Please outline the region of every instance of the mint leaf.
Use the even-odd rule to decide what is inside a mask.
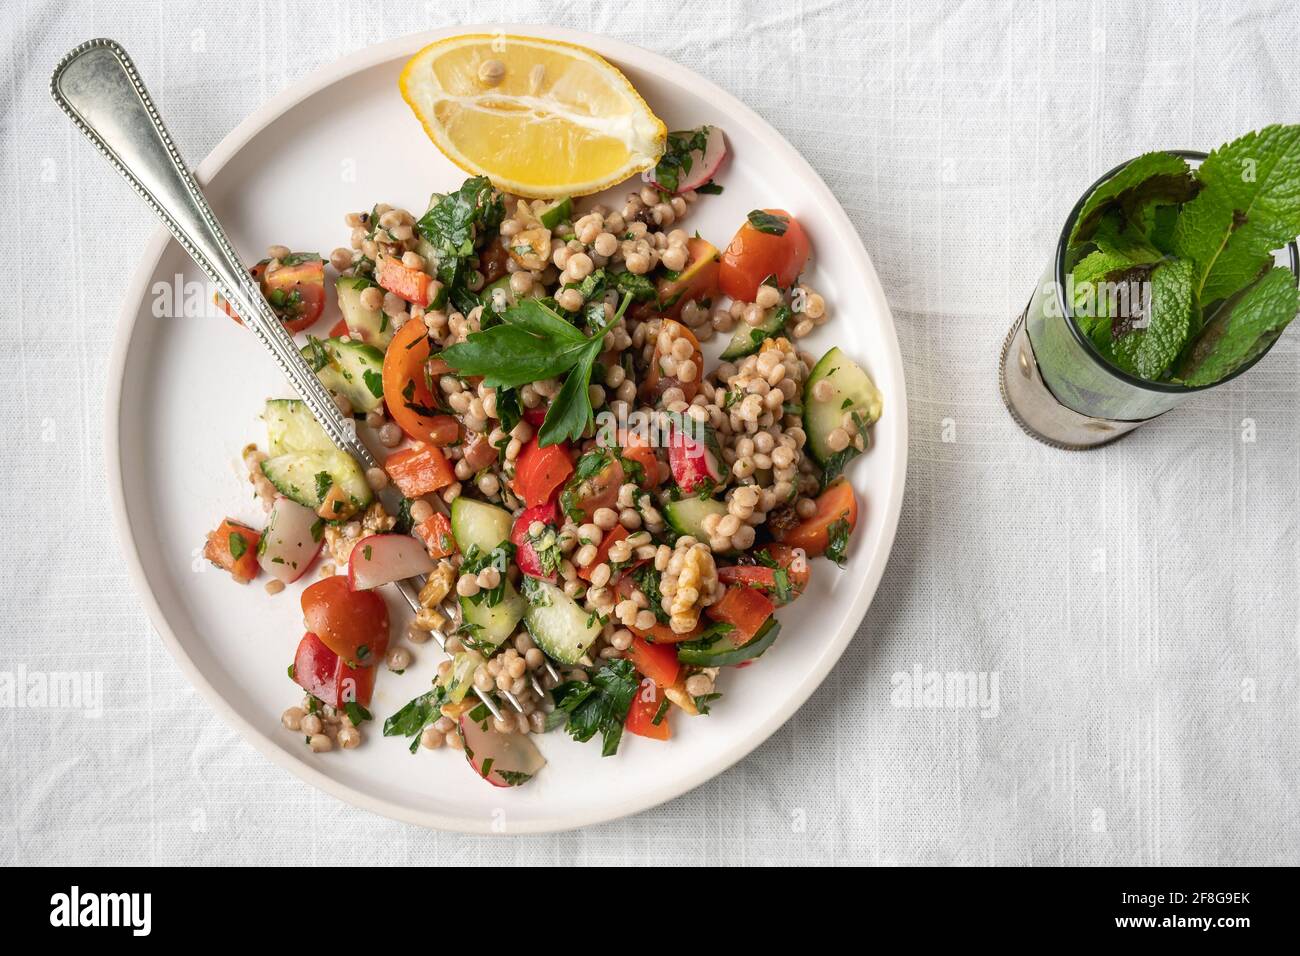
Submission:
[[[1194,307],[1192,292],[1192,264],[1186,260],[1174,260],[1157,267],[1151,274],[1148,322],[1146,328],[1134,329],[1116,340],[1114,344],[1114,359],[1121,368],[1146,379],[1154,380],[1162,376],[1178,357],[1189,335]]]
[[[1174,247],[1178,255],[1195,263],[1193,290],[1205,305],[1227,297],[1255,280],[1270,263],[1271,253],[1300,234],[1300,125],[1274,125],[1246,135],[1212,152],[1196,173],[1204,188],[1182,211],[1174,233]]]
[[[1151,152],[1138,157],[1101,185],[1088,197],[1076,221],[1069,240],[1070,246],[1090,240],[1107,214],[1115,212],[1136,229],[1148,207],[1157,203],[1178,203],[1186,201],[1196,194],[1197,184],[1185,160],[1166,152]]]
[[[747,217],[749,225],[757,231],[778,236],[784,236],[789,223],[788,217],[771,213],[764,210],[752,210]]]
[[[1201,332],[1186,352],[1177,369],[1177,380],[1189,386],[1205,385],[1220,381],[1267,349],[1294,317],[1300,305],[1300,294],[1295,287],[1293,275],[1288,269],[1277,267],[1240,292],[1225,300],[1208,320]]]
[[[1146,252],[1135,250],[1121,250],[1107,247],[1097,249],[1076,264],[1071,274],[1074,281],[1071,306],[1076,322],[1085,335],[1109,358],[1112,338],[1112,319],[1127,317],[1132,310],[1130,302],[1134,297],[1137,283],[1146,279],[1150,264],[1159,259],[1158,252],[1153,260]]]

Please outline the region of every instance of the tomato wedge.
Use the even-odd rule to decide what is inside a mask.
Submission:
[[[548,573],[544,568],[542,561],[529,537],[528,530],[534,521],[539,521],[549,526],[553,526],[556,518],[556,506],[553,500],[544,504],[525,509],[515,521],[511,532],[510,541],[516,546],[515,563],[523,574],[536,578],[554,581],[557,574],[553,571]]]
[[[413,532],[424,544],[431,557],[436,559],[449,556],[456,553],[458,549],[451,528],[448,516],[436,511],[432,516],[413,528]]]
[[[693,237],[687,241],[688,262],[684,269],[673,278],[665,277],[657,281],[657,294],[659,310],[665,316],[676,319],[687,301],[711,300],[717,297],[719,290],[719,267],[720,254],[717,248],[702,238]]]
[[[698,339],[689,328],[673,319],[665,319],[661,325],[661,334],[666,329],[671,330],[675,337],[686,338],[693,346],[692,358],[697,369],[696,378],[689,382],[683,382],[675,377],[663,376],[659,361],[662,356],[658,340],[640,392],[642,399],[653,404],[668,388],[675,387],[681,389],[687,402],[692,401],[699,389],[699,373],[703,371],[703,357]]]
[[[639,672],[653,681],[660,687],[670,687],[676,683],[681,669],[676,648],[671,645],[652,644],[634,635],[628,653],[628,658]]]
[[[664,697],[663,692],[653,680],[643,681],[634,697],[625,722],[625,727],[629,732],[640,736],[658,740],[669,740],[672,736],[668,718],[670,707],[665,709],[657,725],[654,721],[660,711]]]
[[[560,501],[561,507],[567,516],[586,522],[591,521],[596,511],[601,508],[612,508],[616,505],[619,490],[624,480],[624,471],[618,456],[605,449],[587,453],[579,462],[577,471],[561,494]],[[587,475],[585,469],[598,466],[599,470]]]
[[[266,271],[270,260],[262,260],[249,269],[250,275],[257,281],[264,295],[289,332],[293,333],[304,330],[314,324],[323,312],[325,300],[324,283],[324,262],[315,253],[292,253],[276,271],[268,276]],[[243,324],[241,319],[225,299],[214,293],[214,302],[236,322]]]
[[[802,272],[809,256],[810,246],[807,236],[797,219],[782,209],[756,210],[767,217],[778,217],[769,228],[781,228],[779,219],[785,219],[783,234],[758,229],[749,221],[742,225],[723,254],[717,280],[722,292],[739,301],[754,302],[759,288],[768,277],[775,276],[780,288],[790,288]]]
[[[631,534],[623,525],[619,524],[604,534],[598,546],[596,555],[590,564],[579,567],[578,574],[585,580],[591,581],[592,572],[597,566],[607,561],[610,549],[614,543],[627,537]]]
[[[302,638],[295,654],[293,669],[293,680],[308,693],[330,706],[341,708],[352,701],[368,707],[372,696],[375,668],[352,668],[313,633],[307,632]]]
[[[430,444],[394,451],[384,462],[384,470],[406,498],[418,498],[452,484],[456,479],[452,467],[440,449]]]
[[[246,584],[255,578],[261,570],[256,557],[261,537],[260,533],[244,525],[227,518],[213,531],[209,533],[203,553],[205,558],[213,564],[229,572],[236,582]]]
[[[344,575],[332,575],[312,584],[301,595],[301,604],[307,626],[328,647],[344,661],[352,666],[368,667],[383,659],[389,642],[389,615],[384,599],[377,593],[369,590],[353,591]]]
[[[426,377],[426,363],[430,358],[430,348],[426,325],[419,321],[408,321],[396,332],[385,353],[382,374],[384,398],[389,414],[402,431],[414,440],[442,446],[454,443],[460,435],[460,425],[453,416],[436,412],[437,399],[432,390],[432,373]]]
[[[775,608],[773,603],[763,592],[747,587],[729,587],[719,601],[705,609],[705,613],[713,620],[731,624],[735,628],[728,636],[735,647],[740,647],[749,642],[773,613]]]
[[[555,490],[566,481],[573,472],[573,466],[570,448],[567,442],[543,447],[538,445],[538,439],[535,434],[522,448],[518,457],[513,485],[515,491],[529,508],[544,504],[553,498]]]
[[[325,300],[324,281],[324,262],[313,254],[293,254],[286,258],[280,268],[266,274],[263,283],[264,294],[291,333],[305,330],[314,324],[323,313]]]
[[[857,524],[858,506],[852,487],[846,479],[842,477],[833,482],[816,500],[817,510],[814,515],[780,535],[780,542],[788,547],[802,548],[809,557],[825,554],[830,542],[830,529],[837,521],[846,520],[850,533]]]
[[[648,440],[634,431],[624,430],[619,433],[618,438],[623,458],[640,466],[642,470],[642,476],[639,483],[641,488],[648,491],[657,487],[662,481],[659,462]]]
[[[803,592],[811,576],[811,568],[806,554],[800,549],[781,544],[769,544],[761,550],[785,572],[784,587],[778,587],[776,569],[763,564],[750,564],[719,568],[718,575],[720,582],[727,585],[737,585],[759,589],[769,596],[777,606],[790,603]],[[787,600],[780,599],[788,589]]]

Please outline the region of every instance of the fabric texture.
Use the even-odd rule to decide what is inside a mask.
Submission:
[[[103,715],[0,706],[0,861],[11,863],[300,863],[323,824],[355,835],[331,851],[330,863],[657,863],[1294,864],[1300,857],[1300,722],[1297,489],[1300,332],[1289,331],[1259,367],[1100,451],[1055,452],[1022,435],[999,402],[995,373],[999,344],[1045,267],[1064,216],[1083,188],[1115,163],[1150,148],[1208,148],[1270,122],[1293,121],[1300,90],[1300,23],[1286,3],[711,3],[242,3],[20,2],[0,22],[0,196],[9,226],[0,233],[7,274],[0,370],[6,560],[0,562],[0,672],[96,671],[103,675]],[[128,276],[156,223],[64,118],[46,90],[53,63],[79,41],[105,34],[126,42],[186,154],[197,159],[261,102],[316,67],[372,42],[443,25],[490,21],[549,22],[610,35],[659,51],[727,88],[773,123],[827,180],[861,233],[893,308],[908,378],[912,444],[906,497],[894,552],[872,608],[838,667],[802,710],[748,759],[689,794],[637,817],[569,834],[485,839],[425,831],[345,806],[266,761],[208,709],[165,652],[128,583],[107,508],[102,448],[105,355]],[[929,672],[970,674],[970,683],[927,699]]]

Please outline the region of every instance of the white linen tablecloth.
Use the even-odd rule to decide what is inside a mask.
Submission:
[[[1300,332],[1291,331],[1254,371],[1100,451],[1068,455],[1025,438],[1000,405],[995,376],[998,347],[1045,265],[1065,214],[1085,186],[1113,164],[1152,147],[1208,148],[1267,123],[1300,119],[1300,19],[1281,3],[688,3],[240,3],[20,2],[0,22],[0,189],[6,346],[0,349],[5,555],[0,561],[0,672],[88,670],[103,674],[104,714],[0,707],[0,862],[293,863],[326,820],[357,835],[333,850],[334,862],[780,863],[1229,864],[1300,860],[1300,751],[1297,592]],[[670,804],[628,820],[557,836],[501,839],[431,833],[353,809],[308,787],[246,746],[197,696],[164,650],[127,582],[107,505],[102,447],[105,355],[127,278],[156,222],[51,103],[46,84],[55,61],[77,42],[104,34],[126,42],[192,163],[284,85],[362,45],[437,26],[495,20],[552,23],[607,34],[659,51],[730,89],[778,128],[828,181],[860,231],[893,308],[910,384],[911,464],[898,540],[876,600],[839,666],[799,714],[740,765]],[[903,673],[974,672],[989,695],[983,707],[908,707]]]

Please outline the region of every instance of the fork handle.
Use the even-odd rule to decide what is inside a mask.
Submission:
[[[78,45],[59,62],[51,78],[51,93],[63,110],[141,196],[226,299],[235,306],[243,322],[272,354],[286,377],[337,446],[355,457],[367,469],[378,463],[357,436],[354,422],[344,417],[299,352],[292,339],[233,250],[228,237],[182,159],[127,52],[113,40],[101,38]]]
[[[358,437],[354,421],[345,417],[305,360],[233,249],[224,230],[178,152],[128,53],[112,39],[98,38],[78,45],[57,64],[51,79],[51,93],[56,102],[156,214],[226,300],[234,304],[244,325],[261,341],[332,441],[367,469],[379,466],[374,456]],[[422,577],[396,582],[396,587],[411,608],[420,611],[418,592]],[[390,485],[378,493],[388,513],[396,513],[401,499]],[[488,694],[474,690],[496,717],[500,713]],[[506,691],[503,695],[517,711],[523,711],[515,697]],[[534,690],[544,693],[534,674]]]

